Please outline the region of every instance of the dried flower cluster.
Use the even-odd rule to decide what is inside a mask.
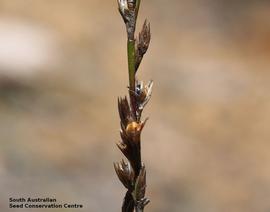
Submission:
[[[143,57],[147,50],[151,39],[150,28],[150,24],[145,20],[142,29],[137,38],[134,35],[135,33],[137,17],[140,5],[140,0],[118,0],[119,11],[123,19],[126,26],[127,36],[128,67],[129,69],[129,101],[127,97],[118,99],[118,107],[120,119],[121,131],[120,129],[121,141],[117,145],[128,160],[126,163],[123,159],[120,163],[114,163],[114,167],[118,177],[127,190],[122,207],[122,212],[134,212],[134,208],[136,212],[142,212],[149,201],[145,196],[146,182],[146,172],[145,167],[141,160],[141,133],[147,120],[141,121],[141,115],[144,108],[148,102],[151,96],[153,84],[152,80],[145,85],[142,81],[137,80],[136,74]]]

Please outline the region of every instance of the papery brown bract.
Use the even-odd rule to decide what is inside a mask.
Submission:
[[[128,161],[127,164],[123,159],[122,161],[118,163],[114,163],[114,167],[119,179],[122,183],[128,190],[132,190],[133,185],[134,183],[134,179],[135,175],[133,169]]]
[[[142,28],[141,32],[139,34],[138,38],[136,40],[136,57],[135,70],[137,71],[140,64],[144,55],[147,51],[150,43],[151,37],[150,27],[150,23],[146,20],[145,21]]]

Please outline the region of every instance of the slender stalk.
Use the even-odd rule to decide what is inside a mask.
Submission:
[[[129,93],[131,105],[132,113],[133,118],[136,119],[136,112],[137,108],[136,107],[135,90],[135,79],[136,81],[135,72],[136,72],[135,67],[135,40],[129,40],[128,38],[127,45],[128,63],[129,84]]]
[[[126,97],[118,99],[118,109],[121,122],[121,131],[120,129],[121,141],[117,145],[128,160],[126,163],[123,159],[120,163],[114,163],[114,167],[119,179],[127,189],[127,190],[122,207],[122,212],[143,212],[145,207],[150,201],[145,197],[146,181],[146,173],[145,166],[141,160],[141,133],[147,119],[145,121],[141,121],[141,116],[143,109],[149,100],[151,96],[153,82],[151,81],[146,85],[136,79],[136,74],[143,57],[147,50],[150,42],[150,26],[146,20],[137,39],[134,35],[136,27],[136,23],[141,0],[118,0],[119,11],[125,23],[127,34],[127,50],[128,64],[129,86],[129,102]]]
[[[128,62],[129,74],[129,89],[135,93],[135,40],[128,40],[127,43]]]
[[[140,6],[141,0],[137,0],[136,5],[136,11],[135,9],[136,13],[136,21],[137,19],[137,18]]]

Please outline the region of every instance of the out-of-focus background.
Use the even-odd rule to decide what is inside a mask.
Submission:
[[[150,212],[270,212],[270,126],[270,59],[270,2],[262,0],[144,0],[141,6],[138,24],[138,30],[146,17],[151,21],[152,35],[151,45],[139,69],[139,78],[145,80],[153,79],[155,83],[152,99],[144,113],[144,117],[151,116],[142,136],[142,149],[143,159],[147,167],[148,181],[147,196],[152,200],[146,210]],[[127,94],[126,31],[117,10],[116,0],[53,0],[0,0],[0,206],[0,212],[16,211],[8,208],[8,197],[56,197],[59,203],[75,203],[85,205],[80,211],[91,212],[119,212],[125,190],[116,177],[112,163],[123,158],[114,144],[119,140],[119,122],[116,103],[117,97]],[[58,209],[49,211],[65,211]]]

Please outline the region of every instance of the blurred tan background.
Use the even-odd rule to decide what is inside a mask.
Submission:
[[[140,78],[146,80],[153,79],[155,83],[152,99],[143,115],[151,117],[142,135],[142,154],[148,173],[148,184],[147,195],[151,200],[146,212],[270,212],[270,206],[270,142],[270,93],[270,2],[261,0],[143,0],[140,11],[138,29],[146,17],[150,20],[152,29],[152,42],[140,68]],[[83,204],[85,212],[119,212],[125,190],[116,177],[112,163],[123,158],[114,143],[119,140],[119,122],[116,103],[117,97],[127,94],[126,36],[123,23],[118,13],[116,0],[23,0],[0,0],[0,208],[1,212],[16,211],[8,209],[8,197],[55,197],[60,204],[65,202]],[[32,209],[33,212],[42,210]],[[51,211],[65,211],[59,209]]]

